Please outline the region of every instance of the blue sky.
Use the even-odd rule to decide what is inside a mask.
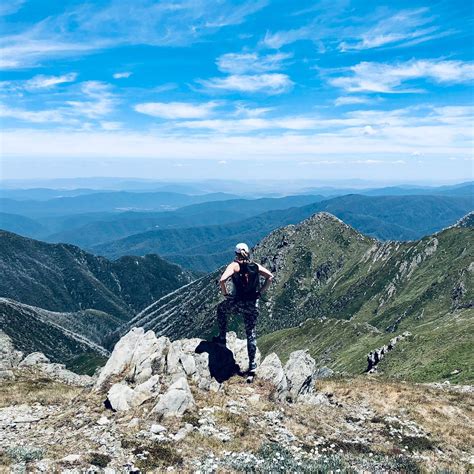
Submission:
[[[211,0],[193,1],[79,1],[11,0],[0,6],[1,46],[0,64],[2,178],[22,178],[76,176],[129,176],[153,178],[223,178],[236,177],[342,179],[362,178],[384,181],[444,181],[473,179],[473,16],[471,1],[345,1],[292,2],[264,0],[242,1]]]

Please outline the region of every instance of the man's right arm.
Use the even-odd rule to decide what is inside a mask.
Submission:
[[[223,273],[220,278],[219,285],[220,283],[220,289],[223,296],[228,296],[226,284],[227,280],[235,273],[235,262],[232,262],[232,263],[228,265],[226,269]]]

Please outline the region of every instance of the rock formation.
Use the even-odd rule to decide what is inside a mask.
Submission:
[[[412,335],[408,332],[404,332],[404,333],[395,337],[390,340],[388,344],[376,349],[375,349],[368,354],[367,357],[368,366],[366,372],[369,373],[373,373],[377,371],[377,367],[379,363],[384,357],[387,353],[394,349],[395,345],[400,341]]]

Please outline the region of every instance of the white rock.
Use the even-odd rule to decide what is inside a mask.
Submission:
[[[43,353],[39,352],[33,352],[24,358],[19,364],[20,367],[31,366],[33,366],[39,364],[46,364],[50,362],[50,361]]]
[[[87,387],[93,385],[93,378],[87,375],[80,375],[73,372],[65,368],[64,364],[52,363],[41,363],[36,366],[44,373],[44,374],[63,383],[70,385],[82,386]]]
[[[108,393],[107,398],[112,408],[117,411],[128,411],[131,407],[131,401],[135,392],[128,386],[122,383],[118,383],[113,385],[110,389]]]
[[[159,379],[159,375],[154,375],[146,381],[136,386],[133,391],[133,395],[131,401],[131,406],[134,407],[139,406],[147,400],[157,395],[160,388]]]
[[[284,368],[288,385],[288,391],[291,398],[294,402],[301,395],[305,393],[311,393],[313,389],[313,375],[315,371],[315,360],[309,355],[308,351],[300,350],[291,353],[289,359]]]
[[[188,409],[193,407],[195,403],[185,376],[181,377],[169,387],[166,393],[160,396],[158,402],[155,406],[152,411],[164,417],[176,416],[180,416]]]
[[[4,332],[0,329],[0,371],[7,370],[15,367],[19,364],[23,357],[23,353],[19,351],[15,350],[13,343],[10,337]]]
[[[303,403],[305,403],[313,405],[331,405],[327,396],[321,393],[313,394],[315,393],[307,393],[305,394],[299,395],[297,401]]]
[[[66,456],[61,459],[62,462],[69,463],[76,463],[81,461],[82,457],[81,455],[77,454],[71,454],[67,456]]]
[[[173,436],[173,440],[177,442],[181,441],[186,438],[187,435],[192,432],[194,428],[192,424],[186,423],[184,427],[183,427]]]
[[[140,419],[138,418],[132,418],[127,425],[130,428],[134,428],[139,426],[140,424]]]
[[[98,425],[102,426],[107,425],[110,421],[106,416],[101,416],[97,422]]]
[[[150,432],[154,434],[157,434],[162,433],[167,431],[167,428],[163,426],[160,424],[152,424],[150,428]]]
[[[15,378],[14,374],[12,370],[0,370],[0,381],[12,380]]]
[[[109,380],[115,376],[119,376],[125,379],[139,383],[143,383],[151,377],[153,373],[158,373],[163,370],[165,357],[170,343],[167,337],[163,337],[157,338],[152,330],[145,333],[144,328],[132,328],[116,345],[111,355],[106,364],[100,372],[95,385],[96,390],[101,389]]]
[[[281,362],[276,353],[270,353],[263,361],[257,369],[256,373],[257,377],[271,382],[276,388],[276,399],[282,400],[285,398],[288,385],[286,376]]]

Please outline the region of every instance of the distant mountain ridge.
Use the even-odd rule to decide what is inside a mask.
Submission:
[[[144,257],[125,257],[113,262],[101,257],[97,257],[69,244],[49,244],[20,236],[9,232],[0,231],[0,266],[2,277],[0,281],[0,296],[8,298],[52,311],[71,312],[88,309],[93,309],[105,312],[117,318],[125,320],[158,298],[192,280],[194,276],[178,266],[167,262],[156,255],[151,255]]]
[[[191,195],[169,192],[149,192],[138,193],[122,191],[114,192],[99,192],[67,197],[62,197],[39,201],[31,200],[17,200],[6,198],[0,198],[0,209],[4,212],[23,215],[29,217],[84,213],[91,212],[115,211],[133,209],[146,211],[175,209],[187,205],[202,202],[227,199],[236,197],[235,195],[220,193],[215,193],[200,195]]]
[[[300,222],[317,212],[330,212],[365,234],[384,240],[413,240],[437,231],[454,223],[473,208],[472,199],[468,197],[457,198],[434,196],[385,196],[371,197],[359,195],[349,195],[312,203],[308,205],[286,209],[269,211],[252,217],[227,224],[185,228],[164,228],[131,235],[122,239],[88,247],[92,252],[111,258],[117,258],[123,255],[145,255],[149,253],[157,253],[168,259],[185,267],[204,272],[211,271],[232,257],[232,249],[237,241],[246,241],[253,246],[268,233],[279,227]]]

